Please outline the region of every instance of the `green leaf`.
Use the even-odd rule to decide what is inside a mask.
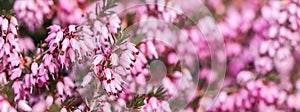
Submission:
[[[132,99],[132,100],[127,102],[126,105],[128,108],[132,108],[136,109],[139,108],[144,105],[144,101],[146,97],[145,95],[138,95],[136,96]]]
[[[51,105],[51,106],[49,110],[49,112],[59,112],[60,111],[60,107],[58,105],[55,104]]]
[[[142,33],[144,34],[138,34],[137,36],[133,41],[133,42],[135,45],[139,44],[146,35],[146,33]]]
[[[148,94],[148,96],[153,96],[160,100],[164,100],[166,96],[166,92],[168,92],[161,86],[159,87],[154,91],[154,89],[151,90]]]
[[[100,13],[99,14],[100,16],[104,16],[113,14],[115,12],[111,11],[108,11],[108,10],[117,6],[116,3],[119,1],[117,0],[103,0],[103,5],[101,9],[102,9]],[[96,9],[96,12],[98,12],[98,6]],[[100,8],[100,5],[99,6]]]

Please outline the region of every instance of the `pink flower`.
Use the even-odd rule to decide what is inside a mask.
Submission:
[[[31,65],[31,70],[34,76],[35,75],[36,75],[38,71],[38,64],[35,62],[34,61]]]
[[[26,24],[28,28],[32,31],[37,28],[40,28],[42,25],[44,20],[44,16],[45,18],[50,15],[51,15],[51,9],[50,11],[52,4],[53,6],[53,1],[51,0],[42,0],[36,1],[32,0],[26,1],[20,0],[16,0],[16,1],[14,4],[13,9],[16,14],[17,18],[19,19]]]
[[[93,64],[95,65],[93,66],[97,66],[102,60],[103,62],[104,57],[101,55],[96,55],[94,58]]]
[[[118,64],[119,58],[118,60],[119,56],[118,58],[117,54],[113,53],[112,55],[111,53],[110,60],[111,58],[111,63],[113,66],[117,66]]]
[[[56,84],[56,88],[58,92],[58,95],[62,98],[68,96],[69,96],[69,97],[73,95],[73,94],[72,92],[75,87],[75,83],[68,77],[66,75],[63,79],[63,83],[62,81],[60,81]]]
[[[53,21],[54,24],[60,24],[64,26],[72,24],[76,24],[80,23],[82,19],[86,19],[83,16],[85,11],[85,7],[80,7],[79,2],[76,0],[59,0],[58,2],[57,11],[57,15]],[[64,5],[67,4],[69,5]]]
[[[12,69],[12,73],[10,79],[11,80],[13,80],[21,76],[22,70],[23,69],[17,68],[13,70]]]
[[[27,101],[21,100],[20,100],[17,105],[19,106],[17,107],[23,111],[32,111],[32,108],[25,102]]]
[[[90,83],[91,83],[92,79],[93,79],[92,72],[89,72],[86,76],[85,75],[81,84],[81,87],[85,87],[86,86]]]
[[[109,23],[108,26],[109,31],[116,34],[117,33],[117,29],[121,27],[120,26],[121,21],[117,15],[115,14],[114,14],[109,17],[108,18]]]
[[[273,66],[273,64],[271,59],[267,57],[263,57],[261,58],[260,58],[256,60],[255,61],[256,70],[262,74],[266,74],[268,72],[272,70]]]
[[[59,94],[59,95],[63,95],[63,88],[64,86],[62,82],[58,82],[56,85],[57,90]]]
[[[254,79],[255,77],[255,76],[252,72],[248,71],[241,71],[237,76],[237,81],[238,83],[242,83],[250,81]]]
[[[64,80],[64,84],[71,88],[74,88],[75,86],[74,82],[68,77],[64,77],[63,80]]]
[[[8,27],[9,23],[7,19],[5,18],[6,19],[2,19],[2,21],[1,26],[2,24],[1,28],[2,32],[3,30],[2,35],[6,35],[7,31],[8,31]]]
[[[120,64],[120,66],[121,64],[124,68],[129,69],[133,67],[134,66],[133,62],[134,63],[135,58],[131,52],[127,50],[128,51],[124,51],[121,55],[120,60],[119,58]]]
[[[66,108],[63,107],[60,111],[61,112],[68,112]]]
[[[177,56],[176,53],[170,53],[168,56],[168,63],[171,64],[177,64],[177,63],[179,60],[178,54]]]
[[[116,94],[121,93],[123,89],[122,90],[121,84],[124,82],[119,75],[120,74],[117,74],[112,70],[108,68],[104,70],[104,75],[103,73],[104,77],[103,75],[104,78],[102,82],[104,88],[106,92],[110,95],[118,95]]]
[[[20,47],[21,51],[25,52],[23,53],[29,53],[27,52],[32,51],[36,48],[35,47],[33,40],[29,37],[24,37],[19,39],[19,43],[24,43],[19,45],[21,46]]]
[[[15,108],[11,105],[10,104],[6,98],[4,96],[0,95],[0,108],[1,106],[0,111],[3,112],[17,112]]]
[[[54,99],[53,98],[51,95],[48,95],[46,99],[47,108],[49,109],[52,104]]]
[[[43,112],[47,110],[47,105],[45,101],[39,101],[39,102],[35,104],[32,108],[32,111],[35,112]]]
[[[145,105],[141,107],[143,108],[141,109],[143,112],[154,111],[169,112],[171,112],[170,106],[169,106],[168,102],[161,100],[163,101],[156,99],[158,98],[151,96],[153,97],[148,98],[145,100],[144,101]]]
[[[153,42],[149,41],[147,41],[146,44],[147,49],[148,53],[149,56],[150,54],[151,58],[156,58],[154,59],[158,58],[158,54],[154,45]]]
[[[68,38],[65,38],[62,43],[62,51],[66,51],[67,47],[71,44],[69,44],[70,42]]]

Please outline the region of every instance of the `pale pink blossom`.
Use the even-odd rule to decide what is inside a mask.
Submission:
[[[32,111],[32,108],[25,102],[27,101],[21,100],[18,102],[18,108],[22,110],[23,111]]]

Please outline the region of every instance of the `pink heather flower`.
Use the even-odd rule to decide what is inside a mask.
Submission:
[[[33,74],[25,74],[24,79],[23,77],[24,85],[22,85],[26,88],[30,88],[30,93],[32,93],[32,86],[36,83],[34,77],[33,79]]]
[[[66,85],[71,88],[74,88],[75,86],[74,82],[72,81],[73,80],[68,77],[64,77],[63,80],[65,85]]]
[[[57,68],[53,61],[51,60],[53,60],[53,56],[50,54],[45,54],[43,58],[44,61],[44,65],[42,66],[48,67],[49,71],[49,72],[53,74],[55,72],[55,68]]]
[[[27,101],[21,100],[18,102],[18,108],[22,110],[23,111],[32,111],[32,108],[25,102]]]
[[[68,77],[67,76],[63,78],[63,81],[60,81],[56,84],[57,92],[58,90],[58,94],[62,99],[63,97],[62,101],[66,99],[63,99],[67,96],[69,96],[69,97],[73,95],[73,94],[72,92],[75,87],[75,85],[73,81]]]
[[[16,68],[12,70],[13,74],[12,72],[11,75],[10,80],[13,80],[21,76],[22,70],[21,68]]]
[[[107,102],[106,101],[103,105],[103,109],[102,110],[106,112],[111,112],[111,105]]]
[[[177,64],[179,60],[178,54],[177,56],[176,53],[170,53],[168,56],[168,63],[171,64]]]
[[[237,76],[240,71],[245,67],[245,62],[242,61],[244,60],[237,58],[232,59],[228,64],[227,67],[228,73],[229,71],[232,76]]]
[[[255,64],[257,72],[262,73],[260,74],[265,74],[270,71],[272,70],[273,66],[272,60],[270,58],[266,57],[261,57],[263,58],[260,58],[256,60],[255,59]]]
[[[189,102],[203,99],[189,95],[181,97],[181,93],[188,93],[189,89],[195,87],[201,94],[207,87],[196,88],[192,81],[194,77],[192,77],[193,73],[198,73],[198,78],[209,84],[215,82],[217,74],[209,68],[211,54],[208,45],[201,32],[193,25],[184,26],[179,30],[182,34],[174,33],[168,30],[165,26],[158,23],[142,24],[136,33],[146,33],[146,39],[136,46],[130,42],[126,42],[121,45],[115,45],[118,41],[118,31],[121,26],[121,21],[116,14],[99,17],[91,11],[89,21],[82,19],[86,22],[83,26],[68,25],[79,23],[85,11],[85,0],[57,0],[58,7],[52,7],[52,1],[41,1],[33,0],[27,2],[17,1],[14,7],[17,17],[31,29],[35,29],[42,25],[44,19],[55,10],[57,11],[53,23],[59,23],[59,25],[53,25],[49,27],[49,33],[44,42],[45,47],[36,49],[35,55],[28,57],[26,51],[35,49],[33,43],[28,42],[29,46],[21,44],[27,44],[17,33],[18,25],[17,18],[0,16],[1,35],[0,40],[0,85],[5,86],[11,82],[13,91],[15,95],[12,102],[5,99],[5,95],[0,95],[0,112],[15,111],[14,107],[22,111],[46,111],[51,108],[53,103],[63,109],[59,111],[84,111],[89,107],[84,103],[78,104],[77,102],[70,106],[62,105],[65,100],[74,95],[75,84],[73,80],[75,74],[68,72],[72,65],[79,60],[80,64],[85,59],[92,58],[91,67],[92,71],[87,74],[80,85],[84,87],[91,83],[94,75],[101,81],[102,86],[108,95],[104,95],[99,98],[100,111],[121,111],[126,106],[126,102],[131,99],[134,91],[147,91],[152,85],[146,82],[150,75],[148,60],[161,58],[168,66],[172,66],[182,60],[190,67],[194,67],[195,57],[200,59],[201,71],[191,71],[182,66],[172,71],[168,71],[168,75],[163,79],[162,84],[168,95],[178,97]],[[296,111],[300,109],[299,103],[300,98],[297,78],[290,81],[291,76],[297,75],[297,65],[300,39],[298,30],[299,26],[300,8],[297,0],[290,1],[270,2],[261,3],[256,1],[252,3],[245,1],[237,3],[226,3],[227,7],[220,0],[215,3],[207,2],[212,5],[213,13],[222,17],[217,22],[225,37],[227,56],[230,60],[227,64],[228,76],[225,80],[226,84],[221,90],[212,107],[206,104],[196,108],[187,106],[185,111],[247,111],[251,110],[260,111]],[[137,8],[133,24],[150,20],[162,20],[175,25],[183,13],[172,10],[167,6],[174,6],[173,1],[153,0],[162,5],[151,4],[141,8]],[[144,101],[145,105],[140,107],[141,111],[171,111],[168,100],[161,100],[153,96],[147,96]],[[49,82],[49,76],[52,77],[57,90],[49,92],[46,98],[40,94],[39,89],[52,87]],[[176,53],[172,49],[157,40],[169,41]],[[200,19],[199,23],[207,24],[207,19]],[[128,22],[124,14],[124,25]],[[281,84],[272,81],[274,77]],[[194,51],[199,57],[192,56]],[[278,80],[276,74],[280,74],[280,78]],[[262,74],[257,78],[255,74]],[[210,101],[202,101],[205,103]]]
[[[15,80],[12,86],[13,92],[14,90],[15,98],[14,99],[15,101],[21,99],[25,99],[25,96],[28,95],[29,92],[25,90],[25,88],[24,83],[17,80],[16,82]]]
[[[57,16],[54,18],[53,23],[55,24],[59,24],[63,26],[66,26],[72,24],[78,24],[83,20],[81,19],[85,19],[84,17],[85,11],[85,7],[80,7],[79,2],[76,0],[58,0],[57,12]],[[67,4],[69,5],[64,5]]]
[[[50,95],[48,95],[45,100],[47,105],[47,109],[49,109],[53,103],[54,100],[52,96]]]
[[[238,83],[244,83],[252,80],[256,77],[255,76],[252,72],[248,71],[243,71],[239,72],[239,74],[237,75],[237,79],[236,79]]]
[[[280,90],[276,84],[272,82],[270,82],[267,84],[262,83],[262,81],[261,80],[257,80],[255,81],[251,81],[248,83],[254,84],[252,88],[251,86],[252,89],[248,88],[246,89],[242,88],[235,92],[229,94],[225,91],[223,91],[219,94],[217,102],[215,103],[212,109],[216,109],[216,110],[220,109],[223,111],[230,111],[237,110],[241,111],[242,110],[246,110],[254,108],[253,103],[259,105],[261,105],[258,103],[264,103],[268,105],[274,105],[278,102],[274,102],[277,101],[279,99],[279,95],[281,97],[285,97],[284,95],[285,91]],[[257,101],[255,102],[254,102],[250,99],[254,99]],[[256,82],[256,86],[255,84]]]
[[[51,0],[37,0],[39,1],[33,0],[24,1],[22,0],[16,0],[13,7],[15,14],[16,12],[16,17],[26,24],[27,27],[32,31],[37,28],[39,28],[42,26],[44,19],[44,17],[50,16],[52,15],[51,6],[53,5],[53,1]]]
[[[104,70],[103,78],[102,83],[104,88],[109,95],[117,95],[117,94],[122,92],[123,88],[122,90],[121,84],[125,82],[121,79],[121,78],[119,74],[116,73],[111,69],[108,68]]]
[[[7,78],[6,73],[2,72],[4,73],[0,73],[0,85],[6,85],[8,82],[6,78],[6,76]]]
[[[66,67],[67,70],[71,62],[72,63],[73,63],[77,60],[79,60],[79,63],[82,63],[85,56],[89,55],[95,48],[95,46],[90,46],[93,45],[90,43],[92,43],[90,39],[94,38],[92,37],[82,37],[82,33],[79,33],[76,31],[79,26],[78,27],[74,25],[69,25],[69,27],[64,29],[61,29],[61,27],[56,25],[53,25],[47,28],[51,30],[50,31],[49,36],[44,41],[49,43],[49,47],[50,53],[55,54],[55,52],[58,52],[59,54],[58,59],[62,67]],[[87,44],[91,44],[91,45],[87,45]],[[66,57],[68,56],[69,58]],[[49,62],[48,60],[47,63]]]
[[[148,0],[145,2],[152,5],[145,5],[146,9],[149,9],[147,10],[141,10],[141,8],[139,8],[137,9],[139,13],[136,14],[142,14],[137,16],[140,17],[144,17],[148,19],[149,18],[154,15],[147,14],[151,12],[148,10],[156,10],[155,14],[158,19],[165,21],[169,23],[174,23],[178,16],[179,16],[183,13],[178,5],[174,5],[174,2],[176,1],[168,1],[164,0],[154,1]],[[176,9],[177,10],[170,8],[168,7],[172,7]],[[150,12],[147,12],[148,11]],[[148,16],[150,17],[147,17]]]
[[[173,81],[173,80],[169,78],[164,78],[162,84],[163,82],[164,89],[165,87],[168,92],[168,94],[173,95],[171,96],[175,96],[179,94],[178,91],[179,91],[177,87],[176,88],[177,85],[171,81]],[[173,74],[180,74],[181,76],[181,73],[177,71]],[[145,80],[144,83],[146,82]]]
[[[66,108],[64,107],[59,111],[62,112],[68,112]]]
[[[200,70],[198,74],[199,79],[205,79],[203,80],[207,81],[208,84],[210,84],[216,81],[217,77],[217,73],[214,71],[207,68],[204,68]]]
[[[280,74],[285,75],[290,74],[290,73],[294,66],[295,62],[295,61],[291,53],[289,48],[279,48],[277,52],[274,60],[274,64],[276,68]]]
[[[121,21],[117,15],[115,14],[114,14],[108,17],[109,24],[108,22],[108,27],[109,31],[116,34],[117,33],[117,29],[121,27],[120,26]]]
[[[2,27],[1,25],[2,35],[5,35],[8,31],[9,22],[8,21],[6,18],[2,17],[2,22],[1,20],[2,24],[1,22]]]
[[[31,70],[34,76],[35,75],[36,75],[38,71],[38,64],[35,62],[34,61],[31,65]]]
[[[33,51],[35,49],[35,45],[33,41],[30,37],[21,37],[23,38],[19,38],[19,43],[23,43],[24,44],[20,44],[20,47],[21,51],[25,52],[23,53],[28,53],[29,51]]]
[[[85,75],[81,84],[81,87],[85,87],[86,86],[90,83],[91,83],[91,82],[93,78],[92,74],[93,75],[92,71],[91,73],[90,71],[86,76]]]
[[[65,52],[70,45],[70,41],[69,38],[65,38],[62,43],[62,51],[64,51]]]
[[[42,112],[47,110],[47,105],[45,101],[39,101],[39,102],[35,104],[32,108],[32,111],[37,112]]]
[[[3,112],[17,112],[17,111],[9,102],[4,96],[0,95],[0,108],[1,106],[0,111]]]
[[[135,58],[133,53],[128,50],[124,52],[121,54],[120,60],[119,58],[120,62],[120,66],[121,64],[124,68],[129,69],[133,67],[134,65]]]
[[[23,111],[32,111],[32,108],[25,102],[27,101],[21,100],[20,100],[17,105],[19,109],[21,109]]]
[[[98,66],[96,65],[100,64],[100,62],[105,58],[101,55],[96,55],[94,58],[93,64],[95,65],[93,66]]]
[[[147,79],[150,75],[150,70],[146,68],[147,64],[148,60],[147,62],[146,56],[142,53],[138,53],[140,54],[136,55],[136,61],[135,61],[133,69],[131,69],[131,72],[134,77],[135,75],[136,80],[138,84],[142,84],[142,85],[146,84],[146,77]]]
[[[148,41],[144,44],[141,44],[139,47],[141,51],[142,52],[148,56],[149,58],[153,59],[157,59],[158,58],[158,54],[156,49],[152,41]]]
[[[62,82],[58,82],[56,85],[57,90],[59,95],[63,95],[63,88],[64,86]]]
[[[240,55],[240,54],[242,51],[242,46],[240,44],[236,43],[226,43],[226,53],[228,57]]]
[[[145,105],[141,107],[143,108],[140,110],[144,112],[152,111],[156,111],[167,112],[171,112],[171,110],[168,102],[164,101],[161,101],[156,98],[152,96],[153,97],[147,98],[144,100]]]
[[[117,66],[118,64],[119,59],[117,58],[119,58],[117,54],[113,53],[113,55],[112,53],[110,57],[112,66]]]

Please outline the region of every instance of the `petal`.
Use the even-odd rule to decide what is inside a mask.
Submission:
[[[21,100],[18,102],[18,108],[24,111],[32,111],[32,108],[25,102],[27,101]]]
[[[66,108],[63,108],[59,111],[62,112],[68,112]]]
[[[8,30],[8,24],[9,24],[7,19],[3,19],[2,22],[2,31],[6,31]],[[5,33],[6,32],[4,32],[4,33]]]
[[[118,58],[117,54],[113,53],[111,56],[111,63],[113,66],[117,66],[118,64]]]
[[[69,28],[69,32],[76,32],[76,26],[75,25],[71,25],[67,28]]]
[[[68,38],[65,38],[62,43],[62,51],[66,51],[67,47],[69,46],[70,42]]]
[[[90,83],[92,81],[93,77],[91,72],[89,72],[83,79],[82,83],[81,84],[82,87],[84,87]]]
[[[106,69],[105,68],[104,73],[107,79],[111,79],[112,75],[111,73],[111,69]]]
[[[58,82],[56,86],[57,90],[60,95],[63,95],[63,90],[64,84],[62,82]]]
[[[98,65],[103,59],[103,56],[101,55],[97,55],[93,62],[94,66]]]
[[[50,33],[45,40],[45,42],[49,42],[53,39],[55,38],[56,34],[57,33],[52,32],[54,33]]]
[[[11,16],[10,19],[10,23],[11,23],[16,26],[18,25],[17,19],[13,16]]]
[[[68,77],[64,77],[64,79],[63,79],[65,84],[72,88],[76,86],[75,85],[73,81]]]
[[[36,75],[38,71],[38,64],[35,62],[33,62],[31,66],[31,70],[34,75]]]
[[[2,38],[0,38],[0,48],[1,50],[4,44],[4,39]]]
[[[52,96],[48,95],[50,96],[47,96],[46,101],[48,107],[50,107],[52,104],[54,100]]]
[[[10,80],[14,80],[16,78],[21,76],[22,70],[19,68],[17,68],[12,71],[13,72],[10,78]]]
[[[59,32],[58,31],[55,39],[55,43],[59,43],[63,38],[63,33],[64,32],[60,31]]]

